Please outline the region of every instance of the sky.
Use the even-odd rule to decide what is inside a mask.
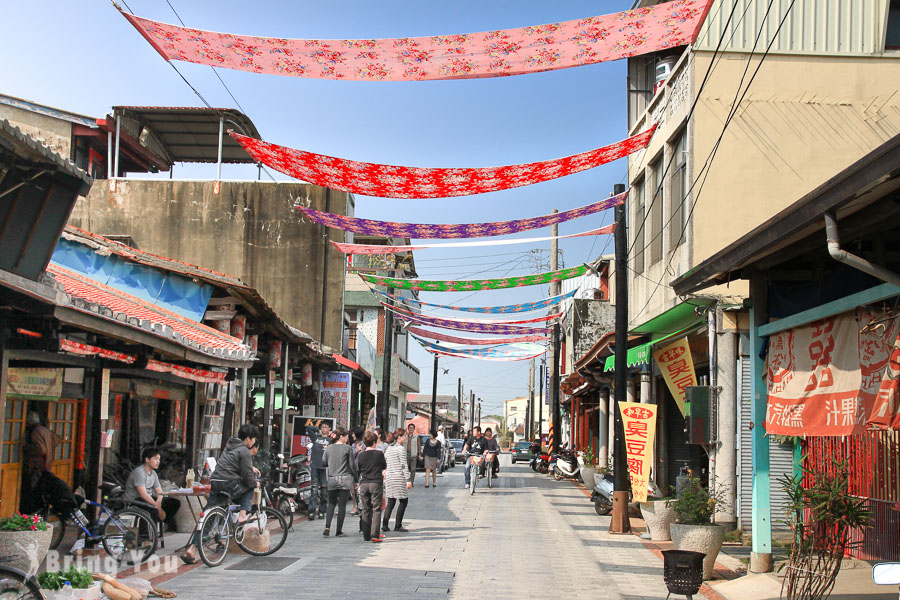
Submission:
[[[411,82],[361,82],[316,80],[219,70],[234,99],[208,66],[173,63],[212,106],[240,108],[251,118],[265,140],[309,151],[363,161],[423,167],[482,167],[539,161],[583,152],[627,138],[625,60],[542,73],[471,80]],[[99,118],[115,105],[203,106],[193,91],[106,0],[5,2],[4,21],[21,27],[5,27],[0,43],[4,56],[0,92]],[[169,0],[188,27],[263,36],[326,39],[400,37],[479,32],[581,18],[629,9],[632,0],[546,2],[542,0],[456,0],[452,2],[330,0],[326,2]],[[609,196],[614,184],[624,182],[628,166],[624,159],[589,171],[523,188],[454,199],[397,200],[356,196],[356,217],[420,223],[464,223],[524,218],[579,207]],[[542,246],[517,245],[459,250],[423,250],[414,254],[418,275],[424,279],[470,279],[521,275],[549,269],[549,241]],[[500,363],[441,357],[438,386],[439,394],[456,394],[458,378],[482,400],[482,414],[502,414],[502,400],[527,394],[528,362]],[[489,306],[525,302],[549,296],[547,285],[476,293],[422,293],[421,300],[446,304]],[[612,241],[606,236],[561,240],[562,266],[575,266],[612,251]],[[172,23],[179,22],[166,0],[126,0],[136,15]],[[412,342],[409,359],[421,370],[420,393],[431,394],[433,357]],[[561,235],[589,230],[612,222],[609,212],[559,225]],[[175,177],[215,177],[215,165],[175,165]],[[257,177],[255,167],[223,166],[224,179]],[[550,236],[549,229],[526,232],[517,237]]]

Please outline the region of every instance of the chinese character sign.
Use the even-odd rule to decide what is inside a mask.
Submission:
[[[891,429],[896,430],[900,429],[900,335],[895,340],[886,370],[876,397],[872,413],[868,420],[868,425],[881,429]]]
[[[883,405],[880,389],[887,390],[883,380],[891,378],[890,362],[898,327],[895,319],[883,320],[884,313],[863,310],[847,312],[770,336],[767,364],[768,399],[765,429],[768,433],[784,435],[836,436],[863,433],[869,417],[888,412]],[[867,329],[866,324],[873,320],[882,320],[882,326]]]
[[[686,387],[698,385],[690,349],[687,338],[686,337],[655,351],[653,355],[672,395],[682,415],[686,415],[685,401]]]
[[[349,372],[323,372],[321,376],[320,397],[320,405],[319,416],[333,418],[337,427],[349,427],[349,411],[351,387],[351,376]]]
[[[657,405],[625,402],[619,402],[622,415],[627,455],[627,463],[634,501],[639,502],[647,502],[648,487],[652,462],[657,411]]]

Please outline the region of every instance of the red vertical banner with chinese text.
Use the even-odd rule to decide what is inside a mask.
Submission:
[[[683,417],[686,413],[685,391],[688,386],[697,386],[697,380],[687,336],[664,347],[655,350],[653,355],[672,395]]]
[[[652,462],[657,413],[657,406],[652,404],[621,402],[619,404],[622,415],[627,455],[628,472],[630,478],[633,496],[633,500],[637,502],[646,502]]]

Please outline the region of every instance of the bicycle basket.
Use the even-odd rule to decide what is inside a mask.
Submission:
[[[483,461],[483,457],[479,456],[472,456],[471,460],[473,465],[481,465],[482,461]]]

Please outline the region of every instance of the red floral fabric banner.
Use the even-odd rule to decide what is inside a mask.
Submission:
[[[863,432],[876,404],[876,397],[883,383],[898,333],[897,319],[881,319],[883,313],[862,309],[841,314],[770,336],[767,363],[768,400],[765,432],[778,435],[833,436],[851,435]],[[881,321],[884,327],[875,328],[865,327],[871,321]]]
[[[291,177],[324,187],[368,196],[415,199],[465,196],[531,185],[587,170],[613,161],[646,148],[656,129],[656,123],[651,128],[628,139],[583,153],[562,158],[524,164],[482,168],[437,168],[409,167],[362,162],[332,157],[278,145],[229,131],[230,135],[257,161]]]
[[[558,236],[550,236],[530,238],[521,238],[505,240],[490,240],[471,242],[466,242],[435,244],[424,244],[393,246],[385,245],[343,243],[331,241],[332,245],[345,254],[351,254],[374,255],[403,253],[416,250],[431,249],[449,249],[465,247],[474,247],[521,244],[526,243],[534,243],[557,239],[561,239],[601,235],[615,233],[615,223],[600,228],[580,233]]]
[[[891,349],[888,363],[876,397],[872,412],[867,422],[869,426],[880,429],[895,430],[900,430],[900,335],[897,336]]]
[[[626,199],[628,191],[589,205],[566,211],[542,216],[508,221],[465,224],[419,224],[379,221],[339,215],[302,207],[297,208],[311,221],[333,228],[366,235],[376,235],[425,239],[451,239],[485,237],[505,235],[545,227],[590,215],[622,204]]]
[[[163,58],[266,74],[338,80],[393,81],[460,79],[514,75],[573,67],[620,59],[693,43],[712,0],[676,0],[638,9],[568,21],[520,28],[473,33],[410,38],[333,40],[273,38],[221,33],[176,26],[122,13]]]
[[[447,335],[439,332],[435,332],[417,327],[408,327],[408,331],[421,337],[441,341],[458,344],[477,345],[491,345],[512,343],[533,342],[546,342],[550,340],[549,336],[535,335],[500,338],[473,338]]]

